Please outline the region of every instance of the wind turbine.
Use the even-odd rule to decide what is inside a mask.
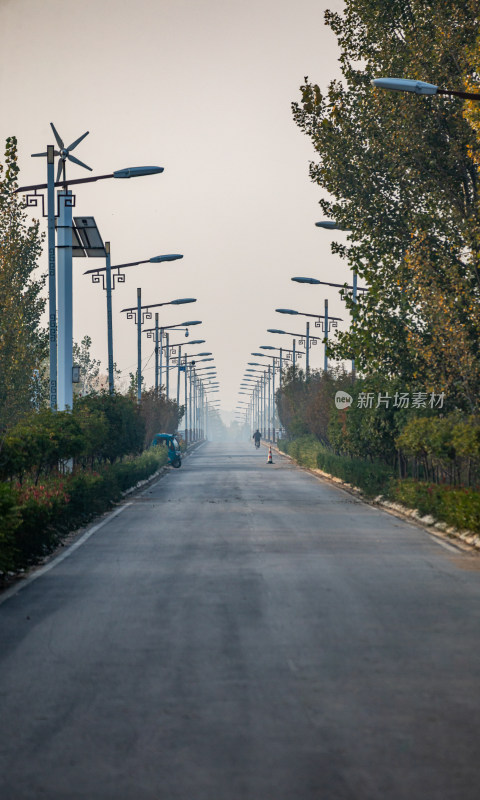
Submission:
[[[57,174],[56,181],[59,182],[63,172],[63,181],[66,181],[66,161],[68,160],[90,171],[93,171],[90,167],[71,154],[71,151],[75,149],[82,140],[90,133],[87,131],[66,148],[53,123],[50,123],[53,132],[58,146],[60,150],[54,150],[54,155],[60,157]],[[33,154],[32,157],[43,157],[48,156],[46,152]]]

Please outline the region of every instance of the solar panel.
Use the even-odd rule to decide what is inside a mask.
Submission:
[[[72,255],[79,257],[105,257],[106,253],[103,241],[93,217],[74,217],[72,229],[73,235],[73,250]],[[81,249],[84,253],[76,252]]]

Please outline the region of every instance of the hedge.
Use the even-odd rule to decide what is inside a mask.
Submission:
[[[392,468],[378,461],[368,461],[361,459],[337,455],[328,450],[313,436],[305,436],[291,441],[279,440],[279,448],[295,459],[300,465],[315,469],[319,469],[361,489],[367,496],[372,497],[387,491],[391,481],[394,476]]]
[[[66,476],[49,476],[43,483],[24,485],[0,484],[0,572],[16,571],[34,563],[49,553],[61,540],[62,536],[86,523],[96,515],[105,511],[121,498],[122,492],[151,475],[167,462],[167,451],[163,447],[145,452],[137,457],[131,457],[121,462],[103,466],[96,471],[79,471]]]
[[[424,515],[431,515],[436,519],[457,528],[480,532],[480,491],[463,487],[455,487],[416,480],[411,478],[396,479],[391,468],[383,464],[364,460],[339,456],[330,452],[317,440],[311,436],[305,436],[291,441],[282,440],[278,442],[279,448],[290,455],[302,466],[321,469],[325,472],[361,489],[368,498],[381,494],[412,509],[416,509]]]
[[[435,519],[443,521],[456,528],[480,532],[480,492],[476,489],[453,487],[446,485],[442,486],[428,482],[422,482],[411,479],[403,479],[392,483],[388,494],[390,498],[422,513],[432,515]]]

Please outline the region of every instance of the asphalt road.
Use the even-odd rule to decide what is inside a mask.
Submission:
[[[445,548],[422,530],[367,505],[276,456],[274,466],[267,466],[265,449],[256,452],[251,444],[206,445],[111,519],[65,559],[0,604],[0,797],[4,800],[394,800],[477,800],[480,796],[480,557]]]

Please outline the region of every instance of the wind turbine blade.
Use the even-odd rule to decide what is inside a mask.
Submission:
[[[56,182],[59,182],[62,176],[62,171],[64,162],[61,158],[58,163],[58,168],[57,173]]]
[[[69,152],[70,152],[77,147],[80,142],[89,134],[89,130],[81,136],[66,148]]]
[[[55,127],[51,122],[50,124],[52,129],[58,145],[60,149],[64,149],[64,144]]]
[[[46,153],[41,153],[31,154],[31,157],[41,157],[39,156],[45,157],[49,154],[45,152]],[[54,150],[54,156],[59,156],[60,154],[61,153],[57,150]]]
[[[92,168],[91,168],[83,162],[68,153],[67,158],[74,163],[83,167],[92,172]]]

